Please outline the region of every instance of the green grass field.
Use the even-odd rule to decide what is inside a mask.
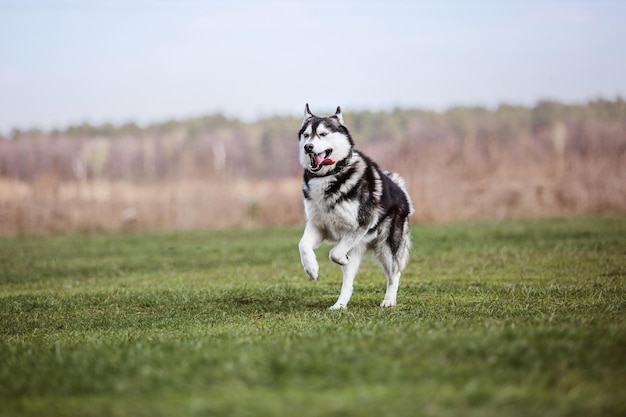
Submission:
[[[283,229],[60,237],[0,238],[0,415],[5,416],[330,416],[404,415],[409,416],[626,416],[626,216],[413,226],[413,256],[402,279],[397,308],[378,308],[384,294],[384,277],[372,260],[363,264],[348,311],[326,311],[339,294],[340,269],[327,260],[328,246],[319,250],[320,281],[310,282],[300,267],[297,245],[302,228]]]

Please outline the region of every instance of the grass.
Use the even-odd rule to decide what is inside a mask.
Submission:
[[[403,278],[396,309],[377,307],[384,294],[383,275],[372,261],[363,264],[348,311],[326,311],[339,293],[339,269],[326,260],[328,246],[320,249],[320,282],[309,282],[301,268],[297,251],[300,228],[150,234],[0,238],[0,416],[155,416],[188,415],[267,416],[286,415],[529,416],[626,415],[626,216],[422,226],[413,226],[414,251]]]

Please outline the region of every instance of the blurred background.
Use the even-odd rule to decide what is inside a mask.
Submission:
[[[425,222],[626,212],[626,54],[622,53],[626,30],[626,3],[619,1],[344,1],[155,1],[70,1],[0,0],[0,235],[270,226],[300,224],[303,220],[296,137],[306,101],[318,115],[330,114],[340,104],[357,145],[384,168],[400,172],[406,179],[416,210],[414,221]]]

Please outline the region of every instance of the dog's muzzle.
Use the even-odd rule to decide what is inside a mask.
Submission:
[[[335,161],[329,157],[332,153],[332,149],[328,149],[322,152],[318,153],[313,153],[313,144],[307,144],[304,148],[306,152],[310,159],[310,169],[312,172],[316,172],[320,170],[323,166],[335,164]]]

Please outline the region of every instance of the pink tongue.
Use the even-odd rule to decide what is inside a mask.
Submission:
[[[325,152],[321,152],[323,153],[315,154],[314,157],[315,163],[318,165],[330,165],[335,164],[333,160],[329,158],[325,158]]]

